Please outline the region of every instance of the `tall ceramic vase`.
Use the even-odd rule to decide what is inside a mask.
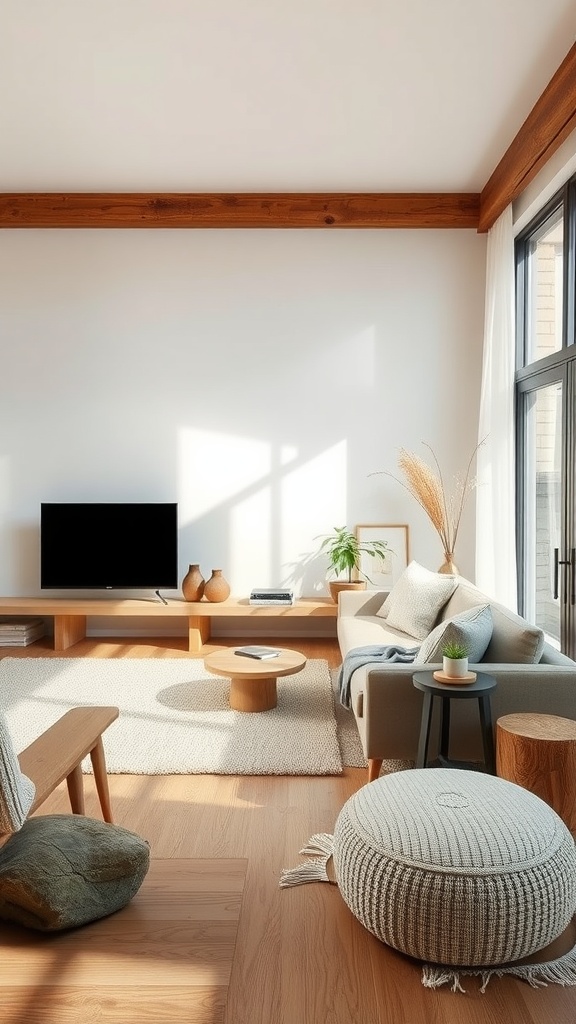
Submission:
[[[215,603],[224,602],[230,594],[230,586],[223,576],[221,569],[213,569],[211,576],[205,584],[204,589],[204,595],[208,601]]]
[[[199,564],[190,564],[188,571],[182,581],[182,592],[185,600],[191,602],[200,601],[204,593],[205,582],[200,570]]]

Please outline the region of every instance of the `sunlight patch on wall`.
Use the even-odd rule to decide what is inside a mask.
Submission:
[[[330,532],[333,527],[347,524],[347,443],[343,440],[292,471],[285,473],[281,482],[280,497],[282,523],[279,554],[282,568],[282,578],[301,588],[303,593],[311,593],[320,586],[324,576],[324,567],[320,560],[314,557],[320,543],[319,536]]]
[[[190,522],[227,502],[236,495],[263,478],[267,480],[271,469],[271,449],[269,443],[247,438],[192,429],[185,429],[180,432],[179,447],[179,510],[181,523]]]
[[[315,558],[320,536],[347,522],[347,443],[343,440],[303,462],[297,445],[265,442],[190,429],[181,432],[179,462],[180,466],[179,507],[181,524],[198,524],[201,531],[194,540],[198,550],[209,551],[213,562],[204,568],[221,567],[235,595],[247,595],[253,587],[293,586],[296,594],[313,594],[324,586],[325,563]]]
[[[298,449],[292,445],[282,445],[280,448],[280,462],[282,466],[287,465],[298,457]]]
[[[268,484],[265,488],[245,499],[241,500],[231,509],[229,523],[230,572],[232,578],[242,582],[242,592],[248,593],[253,587],[275,585],[275,581],[270,585],[267,581],[274,578],[273,551],[272,489]]]

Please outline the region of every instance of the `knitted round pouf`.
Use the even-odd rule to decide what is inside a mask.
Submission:
[[[573,837],[557,814],[538,797],[514,784],[483,773],[454,769],[421,769],[392,774],[365,786],[346,802],[336,822],[332,851],[339,889],[350,910],[368,930],[391,947],[418,959],[451,966],[505,965],[543,949],[566,929],[576,909],[576,851]]]

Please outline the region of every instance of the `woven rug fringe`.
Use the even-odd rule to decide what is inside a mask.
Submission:
[[[302,864],[294,868],[282,870],[279,887],[287,887],[314,882],[332,882],[327,873],[327,863],[333,853],[333,835],[325,833],[319,833],[312,836],[305,847],[299,851],[301,855],[312,855],[314,859],[309,858]]]
[[[425,963],[422,970],[422,984],[428,988],[438,988],[450,982],[452,992],[466,992],[460,981],[460,976],[479,976],[482,980],[480,992],[484,993],[491,978],[495,976],[513,975],[527,982],[533,988],[546,987],[550,983],[565,986],[576,986],[576,945],[572,950],[556,960],[542,963],[475,969],[452,968]]]

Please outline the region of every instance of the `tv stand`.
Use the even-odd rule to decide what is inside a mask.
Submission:
[[[248,598],[227,600],[221,603],[199,602],[187,602],[182,599],[171,599],[162,604],[150,599],[78,599],[13,597],[0,599],[0,616],[35,616],[52,617],[54,625],[54,651],[64,651],[78,643],[86,637],[88,617],[121,618],[176,618],[188,620],[188,648],[190,653],[197,654],[210,639],[212,619],[226,617],[247,617],[263,620],[276,619],[337,618],[337,605],[329,598],[300,598],[291,606],[262,606],[250,605]]]

